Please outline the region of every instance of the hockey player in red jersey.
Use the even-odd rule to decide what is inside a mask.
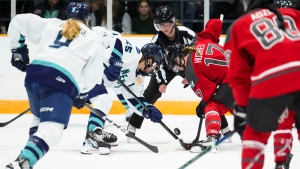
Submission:
[[[299,55],[300,41],[300,12],[290,8],[285,8],[277,9],[274,4],[274,0],[246,0],[244,3],[247,10],[247,14],[240,18],[229,28],[224,48],[226,57],[229,62],[228,79],[233,92],[235,101],[234,112],[235,116],[234,121],[235,130],[243,137],[242,162],[242,169],[258,169],[263,168],[264,156],[264,150],[272,131],[274,131],[274,148],[276,168],[289,168],[288,164],[290,159],[289,153],[292,146],[292,138],[291,129],[294,122],[299,134],[300,114],[300,79],[294,77],[299,77],[300,73],[300,59]]]
[[[205,115],[205,122],[207,139],[201,141],[197,144],[192,145],[190,152],[194,152],[197,153],[202,151],[205,147],[209,146],[217,141],[217,136],[220,130],[221,121],[220,117],[233,108],[233,97],[226,78],[228,67],[223,51],[223,47],[218,44],[218,43],[222,28],[222,21],[219,19],[210,19],[206,25],[205,29],[201,32],[197,33],[193,41],[193,46],[184,47],[178,44],[170,46],[167,53],[166,60],[169,68],[175,72],[185,72],[186,78],[186,83],[190,85],[196,95],[203,99],[202,100],[196,110],[197,116],[201,118]],[[216,152],[217,149],[211,150]]]

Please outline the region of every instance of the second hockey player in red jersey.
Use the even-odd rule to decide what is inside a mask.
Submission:
[[[219,19],[210,19],[204,30],[195,35],[193,46],[184,47],[178,44],[169,47],[167,52],[166,61],[170,69],[171,69],[175,72],[185,72],[186,78],[186,83],[190,85],[196,95],[203,99],[202,100],[196,110],[197,116],[201,118],[205,115],[205,122],[207,139],[202,141],[198,144],[193,145],[190,151],[197,153],[202,151],[206,147],[216,142],[218,133],[219,133],[221,124],[221,116],[222,116],[233,108],[233,97],[226,78],[228,68],[226,59],[223,52],[223,48],[218,43],[222,28],[222,21]],[[211,150],[216,152],[216,149]]]

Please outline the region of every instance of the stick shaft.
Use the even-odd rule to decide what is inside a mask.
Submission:
[[[12,119],[6,122],[2,123],[0,123],[0,127],[4,127],[17,119],[30,111],[30,108],[28,108],[28,109],[18,115]]]

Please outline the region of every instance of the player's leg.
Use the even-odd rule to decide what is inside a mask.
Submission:
[[[279,120],[279,124],[277,129],[274,133],[273,137],[274,145],[274,152],[276,167],[274,168],[279,169],[288,168],[292,156],[291,153],[290,155],[293,144],[293,139],[292,130],[295,119],[295,114],[293,111],[289,111],[286,109]]]
[[[220,134],[225,135],[229,134],[231,131],[228,125],[228,122],[224,114],[223,116],[222,114],[221,119],[221,131],[220,129],[221,133],[219,133],[218,138],[219,140],[220,138]],[[229,143],[232,143],[232,141],[231,137],[227,139]]]
[[[219,131],[220,133],[221,121],[221,116],[224,115],[220,112],[222,112],[224,108],[227,109],[224,105],[217,101],[210,101],[212,102],[208,102],[204,110],[205,114],[205,123],[206,135],[207,139],[203,140],[200,141],[199,144],[194,144],[191,149],[190,152],[194,153],[198,153],[208,146],[212,145],[212,144],[216,143],[218,136]],[[215,148],[210,151],[216,153],[217,151],[217,147],[215,147]]]
[[[262,169],[264,164],[264,157],[265,159],[264,152],[265,148],[268,140],[271,134],[271,132],[259,132],[255,130],[247,124],[246,125],[245,130],[243,134],[243,139],[242,158],[242,162],[241,160],[242,165],[242,169],[253,168],[258,169]]]
[[[262,99],[256,99],[250,98],[247,108],[247,115],[246,122],[247,122],[245,130],[243,134],[242,165],[242,169],[249,168],[254,168],[259,169],[263,168],[264,160],[264,150],[270,135],[271,135],[271,132],[276,130],[278,126],[278,122],[282,114],[291,101],[291,96],[279,96],[274,98]]]
[[[157,99],[161,97],[161,92],[159,92],[159,85],[156,79],[156,75],[154,74],[153,73],[150,79],[149,83],[143,94],[145,98],[148,103],[153,104],[157,101]]]
[[[26,168],[33,167],[49,150],[49,149],[55,145],[61,140],[63,131],[67,127],[69,120],[73,103],[73,100],[71,96],[63,92],[57,90],[49,86],[36,83],[26,84],[26,87],[30,104],[31,110],[34,114],[40,114],[40,123],[37,130],[29,139],[24,148],[21,152],[17,160],[9,165],[10,169],[17,165],[22,166],[19,168]]]
[[[93,148],[93,140],[98,140],[103,141],[110,144],[110,145],[115,146],[117,145],[117,136],[104,130],[105,120],[95,114],[91,112],[90,113],[89,119],[88,121],[86,137],[84,141],[82,150],[82,154],[86,154],[95,153],[94,149]],[[92,104],[93,104],[93,108],[97,110],[104,116],[106,116],[111,108],[112,104],[112,100],[109,95],[103,83],[100,85],[96,85],[89,93],[89,99]]]

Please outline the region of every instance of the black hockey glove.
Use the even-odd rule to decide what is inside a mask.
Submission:
[[[242,138],[243,133],[245,129],[246,119],[246,107],[242,106],[235,105],[234,108],[233,112],[234,116],[234,129],[237,131],[241,138]]]
[[[207,102],[201,101],[196,108],[196,113],[199,118],[205,118],[204,107],[205,109],[206,103]]]
[[[27,71],[26,70],[26,68],[29,63],[29,58],[28,54],[29,52],[27,46],[28,45],[23,45],[25,46],[15,49],[13,49],[11,50],[12,54],[11,62],[12,66],[13,66],[22,71],[23,72]]]
[[[83,108],[81,107],[85,107],[84,106],[87,101],[88,93],[81,93],[80,95],[76,97],[73,101],[73,106],[77,108],[78,109]]]
[[[162,114],[157,108],[150,104],[149,105],[148,103],[147,108],[149,111],[148,111],[144,109],[143,108],[143,112],[142,112],[144,117],[151,120],[151,121],[155,123],[159,123],[163,117],[162,118]]]

